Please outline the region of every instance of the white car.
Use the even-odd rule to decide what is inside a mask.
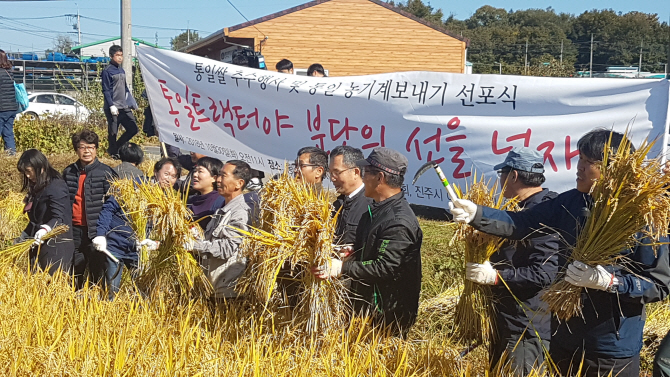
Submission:
[[[29,101],[29,106],[20,116],[25,116],[31,119],[39,119],[40,116],[59,113],[65,115],[72,115],[79,121],[86,121],[91,112],[80,102],[69,96],[63,94],[52,92],[46,92],[44,93],[33,93],[28,95]]]

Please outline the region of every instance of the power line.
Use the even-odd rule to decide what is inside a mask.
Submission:
[[[250,20],[233,4],[231,0],[227,0],[227,1],[247,22],[250,22]],[[253,27],[257,30],[265,37],[267,37],[261,30],[257,28],[255,24],[254,23]]]

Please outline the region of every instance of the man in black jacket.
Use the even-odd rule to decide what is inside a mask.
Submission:
[[[489,355],[491,369],[502,361],[504,371],[508,367],[515,376],[525,376],[543,363],[545,354],[549,349],[551,334],[551,319],[546,303],[540,300],[540,291],[551,284],[557,273],[559,240],[558,235],[545,232],[538,232],[529,238],[514,242],[508,241],[484,264],[466,263],[466,278],[479,284],[491,285],[495,314],[495,334]],[[500,183],[505,198],[518,198],[521,210],[527,210],[544,201],[555,198],[557,194],[541,187],[545,180],[542,154],[530,148],[521,148],[510,151],[505,160],[494,167],[500,176]]]
[[[562,375],[575,374],[579,368],[586,377],[610,375],[622,377],[639,376],[640,361],[646,304],[663,300],[670,292],[670,262],[668,254],[668,237],[664,236],[657,240],[639,234],[634,245],[629,249],[620,251],[626,265],[592,266],[576,261],[567,266],[565,281],[576,286],[587,288],[582,294],[582,317],[574,317],[566,321],[551,325],[557,327],[552,336],[550,355]],[[562,252],[559,256],[559,265],[565,264],[570,250],[574,246],[590,212],[594,200],[589,193],[594,182],[600,178],[600,162],[604,157],[605,144],[610,143],[611,155],[615,154],[625,135],[600,128],[585,134],[578,142],[579,158],[577,173],[576,188],[560,194],[554,199],[541,202],[529,210],[518,212],[507,212],[477,205],[467,200],[457,199],[449,204],[455,222],[468,223],[480,231],[514,240],[520,240],[540,229],[551,229],[558,232],[562,239]]]
[[[386,148],[375,148],[366,159],[357,161],[357,165],[363,168],[363,182],[365,186],[365,195],[375,201],[367,208],[368,215],[362,217],[358,226],[352,255],[344,261],[333,258],[328,264],[312,269],[316,276],[323,279],[344,275],[352,279],[351,291],[354,296],[353,305],[354,313],[372,317],[373,324],[389,331],[396,336],[405,336],[415,321],[418,311],[421,282],[421,260],[420,251],[423,235],[417,219],[405,198],[402,189],[408,162],[405,156],[394,150]]]
[[[66,167],[63,173],[63,178],[67,184],[72,205],[72,213],[73,235],[75,246],[73,269],[77,289],[82,288],[86,280],[85,272],[88,267],[90,280],[94,283],[98,283],[104,276],[107,256],[101,252],[107,246],[102,244],[96,244],[92,241],[97,235],[97,221],[103,206],[104,198],[110,188],[109,179],[118,177],[116,172],[110,167],[100,162],[97,158],[97,152],[99,145],[99,137],[94,131],[84,130],[72,136],[73,147],[79,158],[76,162]]]
[[[362,151],[356,148],[349,146],[339,146],[331,150],[329,164],[329,172],[330,178],[336,190],[339,195],[333,204],[334,208],[333,215],[338,215],[335,232],[337,245],[353,245],[355,238],[357,226],[363,214],[367,212],[368,205],[372,204],[372,199],[365,196],[364,186],[361,175],[361,168],[356,165],[356,161],[364,159]]]

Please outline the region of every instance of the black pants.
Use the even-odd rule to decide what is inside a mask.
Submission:
[[[134,116],[131,109],[118,109],[119,114],[117,116],[113,116],[108,108],[105,108],[104,111],[107,119],[108,127],[108,139],[109,143],[108,154],[113,155],[118,154],[118,149],[123,145],[131,140],[138,132],[138,127]],[[119,125],[123,125],[125,132],[117,141],[117,137],[119,129]]]
[[[653,367],[653,377],[670,377],[670,332],[668,332],[662,341],[659,347],[655,356]]]
[[[551,358],[558,368],[561,376],[575,376],[580,368],[582,361],[582,356],[584,359],[581,367],[582,371],[581,375],[587,377],[609,376],[611,371],[611,376],[624,377],[639,377],[640,373],[640,358],[639,354],[629,358],[605,358],[587,354],[583,355],[580,351],[573,351],[559,350],[554,347],[550,351]]]
[[[534,368],[538,372],[545,359],[545,349],[550,350],[550,342],[546,340],[542,340],[536,337],[531,337],[519,340],[522,335],[520,334],[515,337],[503,337],[497,340],[491,345],[490,360],[490,364],[491,368],[500,367],[502,371],[510,370],[513,376],[528,376]],[[502,366],[496,365],[502,361]]]
[[[106,264],[106,255],[94,249],[92,242],[88,235],[88,227],[73,226],[73,235],[75,251],[73,261],[73,272],[76,289],[81,289],[85,284],[87,279],[93,284],[97,284],[104,283]]]

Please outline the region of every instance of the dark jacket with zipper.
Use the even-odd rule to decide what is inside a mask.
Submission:
[[[0,112],[11,111],[18,111],[18,105],[16,99],[16,94],[14,86],[14,80],[12,72],[8,70],[0,68]]]
[[[415,321],[418,312],[419,296],[421,285],[421,258],[420,251],[423,235],[416,217],[401,192],[381,202],[369,205],[368,214],[362,217],[356,232],[353,257],[343,263],[342,274],[352,279],[351,287],[354,312],[372,316],[375,325],[391,326],[393,331],[406,332]]]
[[[137,244],[138,244],[137,235],[131,227],[130,223],[118,202],[116,200],[114,196],[109,196],[103,205],[102,210],[100,211],[96,226],[96,236],[105,236],[107,243],[107,248],[115,257],[129,261],[138,261]]]
[[[372,199],[365,196],[364,187],[351,198],[347,195],[339,195],[333,205],[334,207],[333,216],[338,215],[335,232],[336,242],[341,245],[354,244],[356,236],[356,230],[360,221],[362,216],[368,212],[368,206],[373,203]]]
[[[91,240],[98,235],[96,228],[98,218],[103,206],[105,197],[110,187],[109,179],[118,177],[117,173],[107,165],[102,163],[96,158],[94,162],[82,168],[78,161],[66,167],[63,173],[63,177],[68,187],[71,205],[74,204],[79,185],[79,177],[82,171],[86,171],[86,177],[84,183],[84,213],[88,230],[88,235]]]
[[[558,253],[560,241],[558,234],[541,231],[526,239],[517,241],[506,241],[500,249],[490,257],[490,261],[500,276],[500,282],[491,288],[494,299],[494,304],[496,315],[496,330],[500,341],[511,339],[518,339],[523,333],[524,339],[539,338],[543,340],[551,340],[551,316],[548,312],[547,304],[540,299],[542,289],[548,287],[556,277],[558,270]],[[523,211],[528,210],[540,203],[555,198],[558,194],[547,189],[543,190],[527,198],[519,204]]]
[[[670,260],[668,256],[668,239],[665,235],[657,242],[638,234],[636,245],[631,249],[621,251],[628,259],[625,269],[620,266],[603,266],[620,280],[615,294],[599,290],[583,290],[582,299],[583,318],[575,317],[559,324],[554,322],[555,329],[551,341],[551,350],[582,353],[603,358],[628,358],[638,355],[642,347],[642,336],[646,316],[645,304],[663,300],[670,292]],[[522,239],[538,229],[552,229],[559,232],[564,241],[559,256],[559,266],[565,266],[570,247],[575,246],[579,231],[584,225],[592,204],[592,197],[574,189],[558,195],[555,199],[542,202],[527,211],[517,212],[507,212],[479,206],[471,225],[484,232],[517,240]]]

